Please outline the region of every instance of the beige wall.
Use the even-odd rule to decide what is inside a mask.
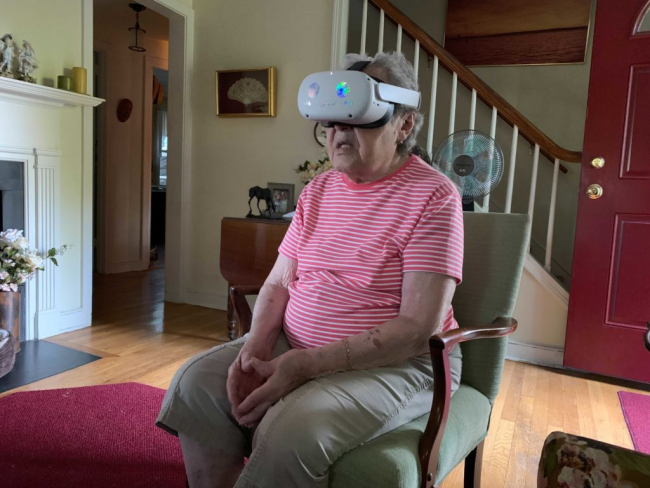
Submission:
[[[332,9],[332,0],[285,0],[279,3],[262,0],[194,0],[195,20],[195,64],[193,94],[193,148],[191,207],[191,226],[188,288],[193,302],[217,306],[225,306],[226,285],[219,270],[220,222],[224,216],[244,217],[248,211],[248,189],[255,185],[266,186],[267,182],[296,183],[296,193],[303,188],[293,168],[306,159],[319,156],[320,148],[313,139],[313,126],[299,115],[296,105],[297,90],[304,76],[312,72],[329,69]],[[240,118],[220,119],[215,114],[215,70],[253,67],[277,66],[277,118]]]
[[[106,91],[102,95],[107,99],[102,114],[105,120],[104,239],[104,273],[115,273],[148,268],[148,253],[143,247],[143,233],[148,236],[148,222],[141,217],[147,213],[147,201],[143,192],[143,148],[145,122],[150,125],[150,117],[143,118],[144,101],[145,65],[146,61],[166,64],[168,56],[168,20],[150,9],[141,14],[140,23],[147,32],[139,43],[147,49],[146,53],[139,53],[127,49],[134,41],[133,34],[126,29],[133,24],[134,17],[125,0],[116,1],[94,0],[94,29],[95,49],[101,52],[105,60],[105,71],[102,75],[106,81]],[[119,101],[126,98],[133,102],[133,111],[128,121],[120,123],[115,115]]]
[[[41,66],[34,73],[38,84],[54,86],[58,75],[63,75],[65,70],[82,64],[81,42],[82,38],[82,0],[51,0],[45,4],[39,0],[3,0],[0,9],[0,36],[7,32],[13,35],[15,44],[20,44],[24,38],[31,43]],[[61,221],[60,244],[72,244],[73,248],[60,259],[60,269],[61,283],[66,284],[61,291],[59,307],[64,312],[81,308],[82,286],[82,214],[81,210],[82,194],[82,110],[76,107],[64,107],[60,113],[60,125],[48,148],[61,151],[60,169],[61,187],[60,217]],[[33,131],[18,139],[7,141],[9,145],[28,146],[50,138],[52,128],[33,124]],[[11,123],[10,118],[5,118],[6,123]],[[52,30],[56,25],[56,36]],[[40,11],[43,15],[33,15]]]

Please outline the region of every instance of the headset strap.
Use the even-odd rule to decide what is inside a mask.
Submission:
[[[371,63],[372,62],[368,60],[366,61],[358,61],[352,64],[347,70],[354,71],[361,71]]]

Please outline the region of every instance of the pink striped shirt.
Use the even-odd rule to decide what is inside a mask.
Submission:
[[[297,279],[289,287],[290,298],[285,313],[284,330],[292,347],[297,348],[317,347],[373,328],[397,316],[401,305],[403,273],[420,271],[445,274],[461,282],[463,253],[463,221],[459,193],[449,179],[417,157],[413,156],[395,172],[371,184],[356,184],[340,172],[332,170],[317,177],[305,187],[299,199],[295,215],[279,250],[281,254],[298,262]],[[457,328],[451,307],[444,319],[444,330]]]

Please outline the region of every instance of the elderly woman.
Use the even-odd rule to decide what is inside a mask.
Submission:
[[[327,487],[329,466],[349,450],[429,412],[432,400],[432,367],[427,343],[430,335],[457,327],[450,304],[457,283],[461,280],[463,239],[461,203],[458,192],[449,180],[412,153],[423,117],[415,110],[396,105],[392,118],[382,128],[362,129],[336,123],[327,130],[327,147],[334,169],[315,178],[302,192],[293,221],[279,250],[279,256],[258,297],[249,335],[194,357],[177,372],[168,390],[157,425],[179,436],[190,487]],[[362,71],[388,84],[418,90],[413,68],[400,53],[379,53]],[[451,351],[452,391],[457,388],[461,369],[460,348]],[[368,57],[348,54],[344,62],[346,68]]]

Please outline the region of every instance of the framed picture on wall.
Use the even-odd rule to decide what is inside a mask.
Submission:
[[[276,117],[276,67],[271,67],[262,68],[216,71],[216,114],[220,117],[244,117],[257,116]]]
[[[275,211],[272,216],[278,217],[294,210],[294,198],[295,184],[275,183],[267,182],[267,187],[271,190],[273,203],[275,207]]]

